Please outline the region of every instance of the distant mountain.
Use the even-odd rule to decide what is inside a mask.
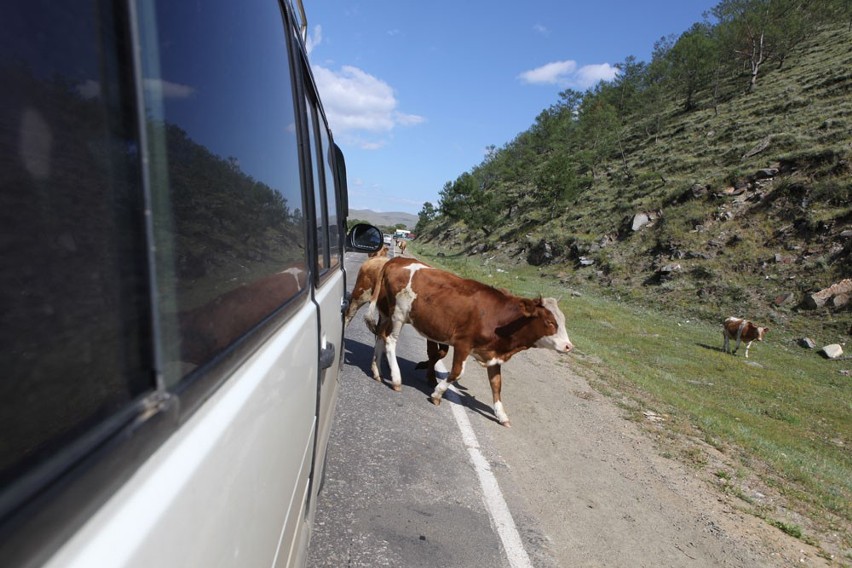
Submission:
[[[348,216],[350,220],[355,219],[362,220],[378,226],[388,226],[392,227],[398,224],[404,224],[408,230],[413,230],[418,220],[418,216],[413,214],[402,212],[377,212],[370,210],[364,210],[350,209]]]

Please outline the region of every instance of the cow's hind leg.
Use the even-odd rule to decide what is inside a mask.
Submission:
[[[381,382],[382,381],[381,374],[381,362],[385,352],[385,339],[379,334],[377,334],[375,342],[374,351],[371,363],[371,368],[374,380]]]
[[[468,353],[457,348],[454,349],[453,363],[452,368],[448,377],[438,382],[433,392],[429,397],[431,402],[435,405],[440,405],[443,395],[452,383],[456,381],[463,373],[465,360],[467,359]]]
[[[428,357],[426,377],[428,385],[434,387],[437,385],[437,381],[435,371],[435,366],[438,361],[446,357],[448,350],[448,345],[435,342],[430,340],[431,341],[427,341],[427,353]]]
[[[487,368],[489,381],[491,386],[493,398],[493,405],[494,413],[501,425],[511,428],[511,424],[502,404],[501,397],[502,380],[501,373],[501,365],[492,365]]]
[[[385,341],[386,353],[386,358],[390,367],[391,379],[391,386],[394,391],[401,391],[401,373],[396,356],[396,347],[400,333],[404,323],[401,319],[394,317],[388,324],[391,328]]]

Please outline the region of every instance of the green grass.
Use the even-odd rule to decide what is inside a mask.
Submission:
[[[580,355],[571,362],[593,377],[599,390],[633,398],[671,416],[672,427],[682,420],[701,432],[701,437],[749,466],[821,527],[841,525],[839,532],[848,547],[852,542],[849,528],[852,515],[852,379],[839,373],[851,363],[825,360],[812,351],[797,347],[795,337],[773,328],[765,342],[752,344],[749,359],[745,359],[742,345],[736,357],[722,352],[721,322],[702,321],[628,303],[586,291],[576,295],[530,266],[519,269],[501,268],[482,258],[448,254],[439,258],[435,247],[415,243],[415,253],[426,261],[460,274],[527,296],[543,295],[557,297],[566,316],[569,335]],[[701,467],[705,464],[695,456],[682,456]]]

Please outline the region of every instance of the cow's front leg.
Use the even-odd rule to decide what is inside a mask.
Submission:
[[[443,395],[452,383],[456,381],[464,372],[464,364],[467,357],[468,353],[455,347],[454,352],[452,368],[448,377],[439,381],[430,397],[430,401],[435,405],[440,405]]]
[[[488,376],[492,391],[493,399],[493,405],[494,413],[501,425],[511,427],[509,419],[504,410],[501,399],[502,378],[501,375],[501,366],[498,364],[487,367]]]

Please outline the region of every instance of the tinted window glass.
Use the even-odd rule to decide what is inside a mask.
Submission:
[[[155,386],[151,364],[144,210],[132,83],[121,73],[133,67],[121,48],[129,43],[122,24],[104,3],[80,2],[4,2],[0,11],[0,232],[0,468],[0,486],[9,491],[9,481],[51,460],[62,460],[57,448],[110,434],[105,428],[92,430],[129,407],[131,401]],[[78,446],[70,455],[84,453],[87,446]],[[0,502],[8,504],[7,495],[0,494]]]
[[[328,132],[324,120],[321,120],[322,127],[320,131],[326,188],[326,201],[328,213],[329,241],[330,265],[331,267],[339,265],[340,261],[340,247],[337,208],[336,187],[335,178],[333,173],[334,163],[334,149],[330,144]]]
[[[317,265],[321,272],[329,266],[329,248],[325,208],[323,203],[325,196],[322,184],[321,172],[322,166],[318,156],[316,130],[316,111],[310,98],[306,100],[307,110],[310,154],[313,170],[312,170],[316,225],[317,243]]]
[[[278,2],[254,2],[259,5],[245,10],[242,2],[175,2],[165,0],[155,3],[155,14],[143,13],[143,41],[148,52],[160,54],[143,63],[149,139],[154,156],[155,234],[158,245],[157,263],[166,376],[169,383],[222,352],[292,298],[304,293],[307,276],[305,269],[305,221],[301,196],[294,102],[283,21]]]

